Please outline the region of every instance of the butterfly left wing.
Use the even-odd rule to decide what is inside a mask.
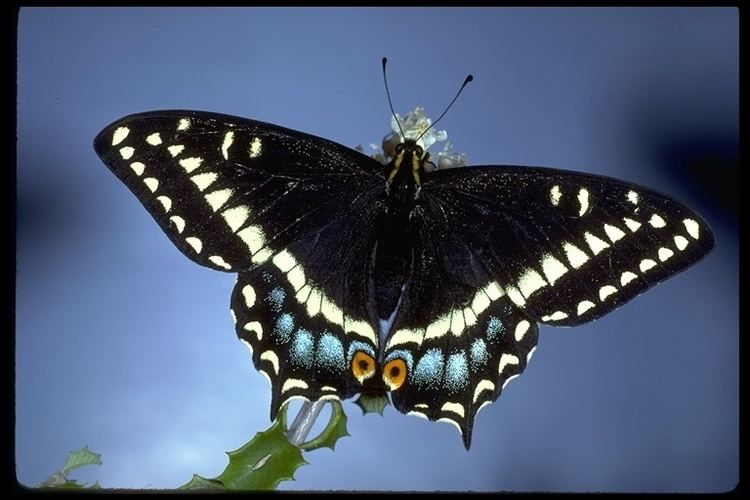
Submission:
[[[194,262],[215,270],[235,272],[258,265],[302,235],[313,232],[331,220],[342,216],[354,201],[372,186],[383,184],[382,165],[367,156],[328,140],[267,123],[222,114],[182,110],[169,110],[134,114],[116,121],[101,131],[94,141],[94,148],[105,164],[135,195],[178,249]]]
[[[467,449],[470,444],[473,420],[480,407],[496,399],[509,379],[523,371],[537,340],[536,322],[570,326],[593,320],[623,304],[651,286],[698,261],[714,246],[711,231],[699,216],[677,202],[645,188],[608,178],[550,169],[517,167],[470,167],[435,172],[424,176],[420,201],[411,219],[417,242],[414,269],[386,347],[386,359],[399,358],[406,361],[408,376],[392,394],[394,404],[402,413],[420,413],[432,420],[448,419],[460,428]],[[503,331],[499,341],[487,342],[491,331]],[[451,390],[459,380],[462,391]]]

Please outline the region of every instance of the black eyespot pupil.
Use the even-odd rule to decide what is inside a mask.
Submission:
[[[360,360],[358,363],[359,369],[363,371],[367,370],[369,366],[369,363],[365,360]]]
[[[393,367],[392,369],[391,367],[390,374],[392,378],[394,378],[398,377],[400,373],[400,369],[397,367]]]

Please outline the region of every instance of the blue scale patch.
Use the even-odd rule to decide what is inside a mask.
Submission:
[[[273,335],[278,341],[278,343],[284,343],[288,342],[291,334],[294,328],[294,320],[292,315],[288,313],[284,313],[277,319],[275,327],[273,331]]]
[[[282,308],[286,293],[284,289],[280,287],[275,287],[267,296],[271,309],[276,312],[280,312]]]
[[[448,389],[450,393],[456,393],[467,385],[469,375],[466,356],[465,352],[460,352],[449,355],[445,371],[445,375],[444,386]]]
[[[330,333],[324,333],[319,340],[316,356],[316,364],[322,367],[333,369],[337,371],[343,371],[345,367],[344,349],[340,340]]]
[[[375,352],[370,345],[360,341],[351,341],[347,354],[347,360],[350,364],[356,352],[362,351],[366,353],[373,358],[377,358]]]
[[[437,388],[442,377],[444,364],[444,357],[440,349],[432,348],[427,350],[417,364],[412,376],[412,381],[417,385],[422,387]]]
[[[291,362],[296,365],[306,368],[312,368],[314,349],[314,342],[312,334],[308,330],[302,329],[298,329],[294,334],[291,347],[289,352]]]
[[[487,361],[488,357],[488,353],[486,344],[483,339],[475,339],[470,348],[470,363],[473,371],[479,367],[484,365]]]
[[[397,349],[390,353],[385,359],[385,364],[395,359],[401,359],[405,362],[407,367],[408,373],[411,373],[413,366],[413,358],[411,352],[403,349]]]
[[[495,316],[491,316],[488,321],[487,326],[486,335],[488,339],[493,340],[497,337],[501,336],[504,332],[504,326],[501,320]]]

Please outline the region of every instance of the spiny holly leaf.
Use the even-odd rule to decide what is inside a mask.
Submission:
[[[384,395],[380,395],[376,396],[361,394],[357,400],[354,403],[362,409],[364,415],[370,413],[379,413],[382,417],[384,409],[390,404],[388,397]]]
[[[268,430],[256,434],[252,440],[237,450],[228,453],[230,462],[226,469],[215,480],[220,482],[226,488],[230,490],[267,490],[274,489],[282,480],[292,480],[294,473],[298,467],[307,463],[302,457],[302,453],[300,449],[289,442],[286,436],[286,406],[285,406],[274,423]]]
[[[184,490],[225,490],[225,486],[218,481],[214,479],[210,479],[204,478],[196,474],[195,473],[189,482],[179,487],[179,489]]]
[[[101,465],[101,455],[90,451],[85,445],[81,450],[70,452],[65,464],[62,468],[54,473],[44,481],[37,487],[49,488],[82,489],[87,486],[67,477],[73,470],[86,465]],[[93,487],[100,488],[97,482]]]
[[[310,451],[324,447],[328,447],[335,451],[335,445],[338,440],[345,436],[349,436],[346,426],[346,416],[339,401],[331,401],[332,411],[331,417],[325,429],[316,437],[298,446],[305,451]]]

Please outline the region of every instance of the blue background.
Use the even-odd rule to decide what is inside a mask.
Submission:
[[[20,14],[18,41],[18,131],[16,355],[16,462],[18,479],[35,485],[62,465],[68,452],[84,445],[103,455],[103,464],[74,476],[107,487],[177,487],[196,473],[212,478],[226,466],[224,451],[237,448],[268,425],[269,389],[234,333],[228,307],[234,276],[206,270],[188,261],[171,244],[133,196],[98,160],[90,143],[101,128],[123,115],[152,109],[191,108],[247,116],[322,136],[350,146],[378,142],[389,130],[389,114],[380,71],[380,57],[388,55],[393,104],[401,115],[421,104],[434,119],[469,72],[476,78],[440,125],[472,164],[542,165],[615,176],[666,192],[702,213],[714,230],[718,246],[704,261],[595,323],[573,329],[541,328],[539,347],[527,371],[476,419],[472,452],[466,453],[453,426],[403,416],[390,407],[383,416],[365,415],[347,401],[350,437],[340,441],[335,452],[324,450],[306,454],[308,462],[283,489],[628,491],[725,491],[738,481],[738,257],[737,172],[738,136],[738,11],[732,8],[598,9],[264,9],[24,8]]]

